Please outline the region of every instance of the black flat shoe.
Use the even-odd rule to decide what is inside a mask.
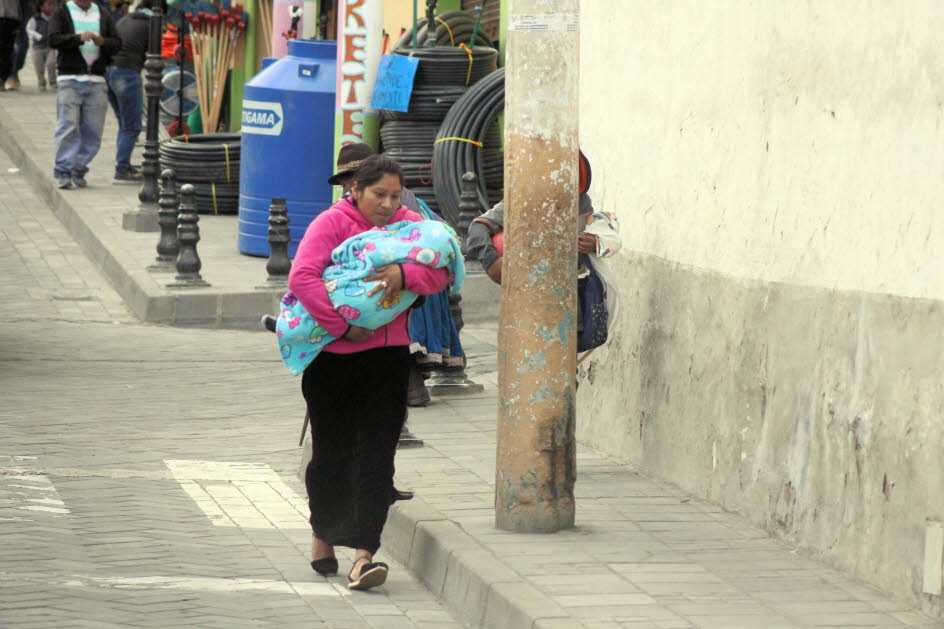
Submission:
[[[358,579],[354,580],[349,574],[349,589],[354,590],[365,590],[385,584],[389,569],[388,565],[382,562],[370,562],[362,565]]]
[[[338,571],[338,562],[336,557],[327,557],[310,562],[313,569],[315,571],[320,575],[325,577],[336,576]]]
[[[410,500],[414,498],[414,492],[408,491],[400,491],[394,487],[392,494],[392,502]]]

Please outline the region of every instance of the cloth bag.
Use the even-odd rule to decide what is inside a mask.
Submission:
[[[578,299],[579,321],[577,340],[577,352],[584,352],[595,348],[605,343],[608,337],[608,318],[606,286],[587,254],[580,254],[580,260],[588,271],[588,275],[578,280]]]

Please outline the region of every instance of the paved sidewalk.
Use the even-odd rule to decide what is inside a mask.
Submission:
[[[122,217],[125,212],[137,209],[140,185],[114,185],[112,181],[117,124],[111,110],[107,116],[102,148],[90,166],[88,189],[60,191],[55,186],[51,171],[54,160],[55,92],[40,93],[33,85],[36,77],[28,77],[21,91],[6,93],[0,90],[0,150],[7,151],[24,178],[51,206],[81,247],[140,319],[153,322],[238,329],[255,329],[261,312],[274,311],[285,289],[257,289],[267,280],[266,259],[239,254],[237,246],[238,220],[236,216],[201,215],[199,222],[201,238],[197,248],[203,264],[202,277],[212,285],[206,288],[168,289],[166,285],[174,280],[175,272],[151,272],[146,269],[155,262],[158,233],[136,233],[122,229]],[[462,293],[466,321],[492,320],[497,316],[498,290],[483,274],[468,277]],[[141,150],[138,146],[133,161],[139,164]]]
[[[270,337],[262,332],[180,329],[137,323],[42,207],[41,199],[6,158],[0,155],[0,261],[9,271],[0,282],[0,299],[9,323],[0,327],[0,626],[21,627],[398,627],[518,629],[682,629],[773,629],[827,627],[942,627],[937,623],[844,577],[730,515],[586,448],[578,448],[577,528],[552,535],[510,534],[493,528],[496,385],[494,324],[470,325],[462,332],[473,378],[487,387],[481,396],[438,400],[411,413],[410,426],[427,446],[400,451],[397,461],[398,486],[417,490],[418,498],[392,509],[380,557],[394,561],[391,582],[377,592],[350,594],[342,577],[319,579],[306,564],[309,539],[302,487],[296,476],[301,408],[298,380],[286,375]],[[86,194],[90,200],[103,187],[100,167]]]

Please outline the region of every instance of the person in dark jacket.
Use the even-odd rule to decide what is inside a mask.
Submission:
[[[16,83],[14,67],[15,61],[15,44],[18,32],[22,25],[22,13],[19,0],[0,0],[0,89],[16,89]]]
[[[119,122],[114,183],[134,183],[141,181],[141,173],[130,163],[133,147],[142,129],[143,94],[141,74],[149,44],[149,23],[152,11],[142,1],[141,5],[119,21],[117,27],[118,34],[121,40],[121,47],[106,70],[109,100]]]
[[[34,68],[36,72],[40,91],[47,91],[47,75],[49,84],[55,89],[56,85],[56,63],[57,55],[56,51],[50,48],[48,41],[48,25],[55,7],[55,0],[39,0],[37,4],[38,9],[27,23],[26,30],[32,43],[32,56]]]
[[[49,43],[58,53],[56,150],[54,172],[59,188],[85,187],[88,166],[100,148],[108,102],[105,71],[113,55],[121,48],[121,42],[111,17],[90,0],[71,0],[55,11],[49,25]]]
[[[29,36],[25,29],[27,22],[35,13],[33,0],[21,0],[21,10],[22,16],[21,23],[21,27],[18,32],[15,48],[15,55],[13,71],[13,76],[15,83],[15,90],[20,87],[19,73],[25,65],[26,60],[31,44]]]

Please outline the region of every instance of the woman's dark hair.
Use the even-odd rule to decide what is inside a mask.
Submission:
[[[354,181],[360,191],[375,184],[385,175],[392,174],[398,177],[401,187],[405,184],[402,169],[398,163],[392,159],[384,155],[372,155],[364,160],[353,173]]]

